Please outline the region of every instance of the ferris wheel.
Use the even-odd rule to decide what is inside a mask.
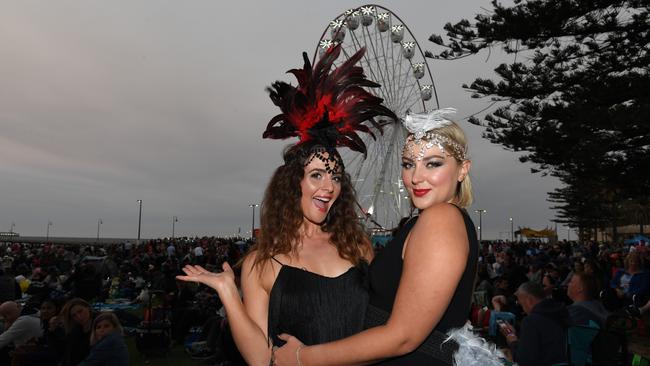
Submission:
[[[342,47],[342,55],[335,65],[339,65],[361,48],[365,46],[366,52],[360,63],[363,68],[367,78],[381,84],[381,88],[371,88],[371,92],[384,99],[384,104],[398,116],[404,116],[408,111],[419,113],[439,108],[438,98],[432,76],[423,53],[417,41],[403,21],[391,11],[378,5],[365,5],[358,8],[347,10],[331,21],[322,34],[313,57],[312,64],[328,49],[339,43]],[[407,132],[400,122],[392,119],[384,119],[378,121],[382,127],[383,134],[376,134],[377,141],[368,136],[362,136],[368,149],[367,158],[359,154],[343,153],[343,158],[356,190],[358,203],[366,215],[367,224],[372,227],[382,229],[390,229],[396,226],[401,218],[410,215],[411,205],[401,179],[401,153]]]

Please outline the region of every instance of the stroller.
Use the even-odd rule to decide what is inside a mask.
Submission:
[[[136,341],[136,347],[141,354],[145,356],[163,356],[168,354],[171,349],[171,309],[166,299],[165,292],[156,290],[149,290],[149,297],[144,310],[144,320],[138,326],[135,331]]]

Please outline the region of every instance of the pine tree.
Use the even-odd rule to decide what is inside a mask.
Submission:
[[[512,62],[499,65],[495,70],[500,80],[477,79],[465,87],[471,91],[474,98],[489,98],[502,104],[482,119],[471,118],[470,122],[485,127],[484,138],[509,150],[524,152],[519,161],[534,163],[532,171],[559,177],[565,186],[550,193],[549,200],[557,204],[557,221],[584,228],[598,228],[649,219],[636,216],[629,211],[647,208],[650,182],[650,20],[647,1],[636,0],[622,1],[590,0],[519,1],[509,8],[493,1],[490,15],[476,15],[474,23],[467,20],[445,25],[447,41],[435,34],[428,39],[444,50],[438,53],[427,52],[428,57],[447,60],[463,58],[499,45],[506,53],[514,55]]]

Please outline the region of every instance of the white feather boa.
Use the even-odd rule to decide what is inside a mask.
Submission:
[[[495,344],[489,342],[475,334],[472,330],[472,327],[469,323],[460,328],[451,330],[447,333],[448,336],[447,341],[452,340],[458,342],[459,348],[454,355],[454,365],[459,366],[502,366],[509,363],[504,362],[505,358],[504,353],[497,349]]]

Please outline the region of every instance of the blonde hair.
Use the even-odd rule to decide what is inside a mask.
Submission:
[[[72,318],[71,311],[74,306],[81,306],[87,308],[91,317],[92,315],[92,308],[90,304],[86,301],[80,298],[74,298],[66,302],[61,311],[63,318],[64,329],[66,334],[68,334],[72,331],[73,327],[76,322]]]
[[[466,135],[460,126],[456,122],[450,121],[452,123],[447,125],[428,131],[441,136],[462,147],[465,153],[465,159],[453,153],[456,150],[446,144],[443,145],[449,156],[452,156],[460,165],[465,161],[469,161],[468,154],[468,147]],[[455,204],[462,208],[467,208],[472,204],[473,200],[472,184],[469,174],[464,177],[463,182],[458,182],[455,194]],[[426,134],[423,140],[426,140]]]
[[[114,329],[122,335],[123,335],[123,328],[120,323],[117,317],[114,313],[106,312],[100,314],[93,320],[91,333],[90,338],[90,345],[95,345],[98,341],[96,333],[96,328],[97,324],[103,321],[107,321],[113,325]]]
[[[627,271],[629,268],[630,261],[633,259],[636,259],[638,264],[638,268],[644,268],[645,266],[644,259],[638,252],[634,251],[628,254],[623,260],[624,265],[624,269]]]

